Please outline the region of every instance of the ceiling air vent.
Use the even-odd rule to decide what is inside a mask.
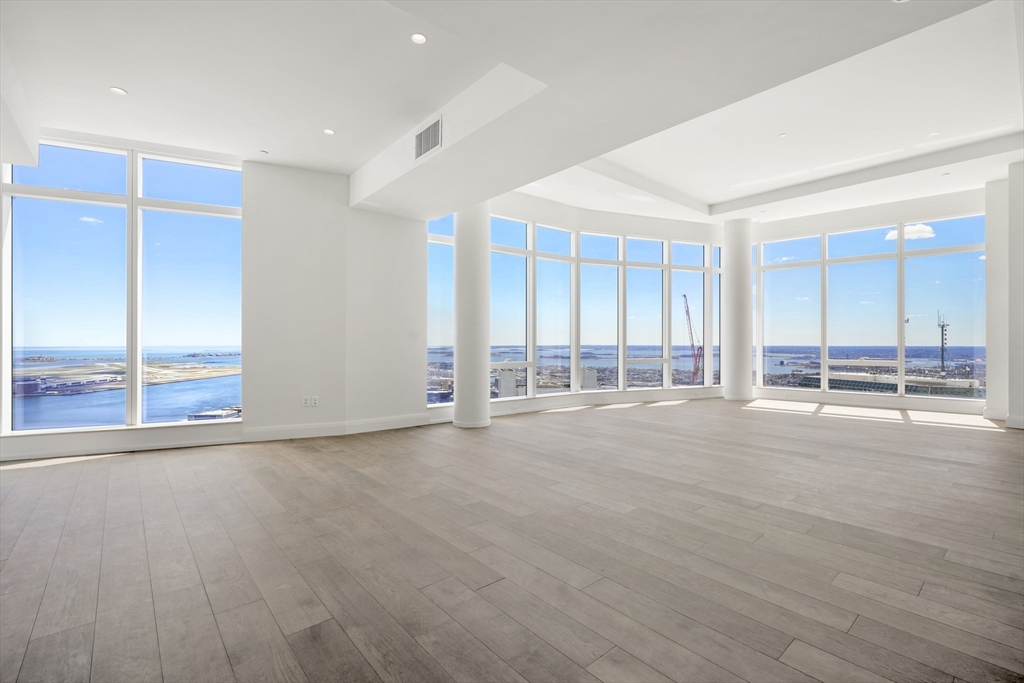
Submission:
[[[415,158],[418,159],[441,145],[441,119],[439,118],[416,135],[415,142]]]

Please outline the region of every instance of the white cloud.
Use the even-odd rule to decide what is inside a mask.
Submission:
[[[913,224],[904,227],[904,235],[906,240],[925,239],[935,238],[935,233],[931,226],[924,224]]]
[[[85,216],[80,218],[80,221],[92,224],[101,224],[104,222],[101,220],[96,218],[90,217]]]
[[[809,297],[797,297],[797,299],[795,300],[801,301],[805,301],[809,300]]]
[[[798,257],[792,256],[785,257],[780,257],[773,260],[772,263],[783,263],[794,260]]]
[[[986,260],[986,256],[987,255],[983,254],[979,256],[978,259],[979,260],[985,261]]]

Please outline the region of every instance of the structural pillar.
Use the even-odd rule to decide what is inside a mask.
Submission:
[[[1008,339],[1008,393],[1006,427],[1024,430],[1024,297],[1020,296],[1024,288],[1024,161],[1009,165],[1008,174],[1008,265],[1007,327]]]
[[[750,219],[728,220],[724,225],[724,244],[722,256],[721,345],[721,373],[725,399],[730,400],[752,400],[752,383],[753,309],[751,271],[752,224]]]
[[[1009,379],[1008,315],[1002,312],[1009,310],[1009,184],[1007,179],[986,182],[985,191],[985,247],[986,253],[985,270],[986,316],[985,353],[986,403],[983,414],[986,419],[1006,420],[1008,413]]]
[[[474,428],[490,426],[490,226],[489,203],[484,202],[456,212],[454,218],[454,301],[455,307],[454,370],[455,391],[454,400],[454,426],[464,428]]]

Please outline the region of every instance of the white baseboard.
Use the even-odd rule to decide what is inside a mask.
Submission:
[[[430,424],[430,416],[425,412],[420,413],[390,417],[348,421],[346,425],[346,434],[352,434],[404,428]]]
[[[1018,429],[1024,429],[1024,416],[1007,416],[1006,419],[1005,424],[1007,428]]]
[[[1008,418],[1006,410],[992,410],[987,407],[983,411],[982,415],[986,420],[1003,421]]]

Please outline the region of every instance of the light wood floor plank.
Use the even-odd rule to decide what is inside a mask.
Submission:
[[[1024,671],[1024,434],[997,428],[965,429],[962,416],[858,409],[855,421],[842,406],[709,400],[496,417],[485,431],[439,425],[345,436],[132,453],[83,461],[0,465],[0,683],[19,680],[280,680],[427,681],[520,680],[548,683],[567,681],[892,681],[896,683],[1022,683]]]

